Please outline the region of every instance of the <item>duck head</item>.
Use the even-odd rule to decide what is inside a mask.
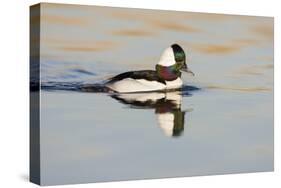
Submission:
[[[186,58],[184,50],[178,44],[174,44],[172,45],[166,49],[164,51],[161,56],[159,61],[156,66],[156,70],[159,77],[165,79],[163,80],[171,81],[176,79],[181,76],[181,72],[185,72],[194,75],[192,71],[188,69],[186,62]]]

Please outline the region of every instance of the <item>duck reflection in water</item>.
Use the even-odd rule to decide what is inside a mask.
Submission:
[[[126,105],[131,108],[140,109],[155,109],[155,112],[159,126],[167,136],[172,137],[176,137],[181,136],[184,130],[185,117],[186,111],[181,110],[182,96],[180,91],[174,91],[172,92],[155,92],[139,93],[117,94],[111,95],[111,97]]]

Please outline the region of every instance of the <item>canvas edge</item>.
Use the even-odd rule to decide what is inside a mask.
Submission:
[[[29,155],[30,153],[29,160],[29,181],[36,184],[41,185],[41,170],[40,165],[41,167],[40,156],[40,31],[41,3],[29,6],[30,32],[30,54],[29,65],[30,75],[29,84],[30,90],[29,94],[30,102],[30,123],[29,134],[30,132],[29,143],[30,148]]]

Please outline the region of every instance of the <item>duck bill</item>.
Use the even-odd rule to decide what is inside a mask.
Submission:
[[[181,69],[181,71],[191,74],[192,76],[196,76],[195,75],[188,67],[185,67]]]

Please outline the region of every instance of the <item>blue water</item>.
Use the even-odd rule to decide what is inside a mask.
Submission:
[[[244,17],[238,16],[144,10],[113,9],[109,8],[66,5],[57,6],[45,4],[42,8],[40,59],[41,110],[40,114],[41,148],[41,183],[46,185],[123,180],[235,173],[273,171],[273,19],[265,17]],[[153,70],[163,49],[176,42],[186,50],[188,67],[195,73],[194,77],[183,74],[184,86],[181,90],[169,92],[156,92],[125,94],[107,92],[103,86],[105,80],[115,75],[126,71],[148,69]]]

